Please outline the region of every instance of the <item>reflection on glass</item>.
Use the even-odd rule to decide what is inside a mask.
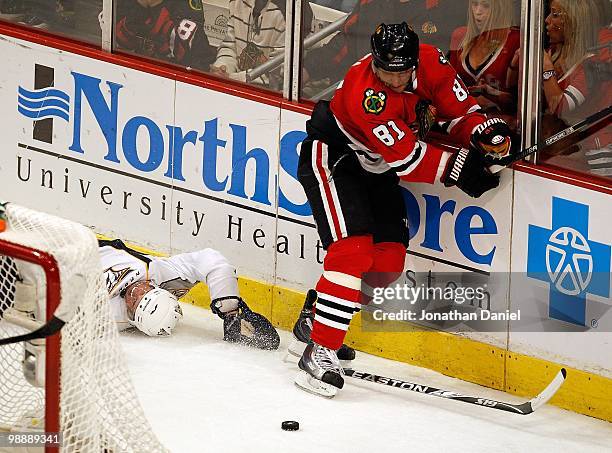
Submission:
[[[552,0],[548,5],[544,27],[546,45],[543,55],[543,70],[542,81],[543,105],[541,127],[541,135],[546,138],[609,106],[612,100],[612,86],[610,74],[612,60],[610,55],[612,32],[610,28],[610,2],[606,0]],[[566,140],[540,154],[540,161],[575,170],[592,173],[601,176],[612,176],[612,151],[610,143],[610,127],[603,128],[595,126],[589,133]]]
[[[200,70],[206,71],[214,60],[215,50],[210,44],[203,26],[204,18],[201,3],[185,0],[118,0],[115,24],[115,43],[117,48],[133,52],[139,55],[164,61]]]
[[[15,22],[25,26],[60,34],[75,39],[100,45],[101,39],[101,31],[98,17],[102,9],[102,0],[0,0],[0,20]]]
[[[331,9],[334,9],[345,12],[350,12],[355,7],[359,0],[315,0],[311,2]]]
[[[229,17],[226,36],[218,48],[215,62],[211,67],[211,72],[215,75],[244,82],[252,82],[277,91],[282,91],[282,65],[278,66],[270,71],[258,77],[251,77],[249,73],[269,60],[284,53],[286,0],[231,0],[229,4]],[[305,6],[306,20],[311,20],[310,7]]]
[[[210,73],[217,76],[251,84],[281,92],[283,80],[286,0],[116,0],[115,41],[116,48],[143,56]],[[310,7],[304,6],[305,19],[309,28],[312,15]]]
[[[418,34],[421,42],[433,45],[447,53],[450,47],[451,34],[458,27],[465,24],[467,0],[372,0],[368,2],[358,2],[350,14],[343,28],[328,42],[323,45],[315,46],[306,53],[304,61],[305,74],[301,97],[318,99],[321,92],[341,79],[350,66],[370,51],[370,36],[380,22],[397,23],[406,20]],[[315,23],[321,16],[325,16],[331,23],[332,19],[326,9],[321,10],[317,8],[315,12]],[[337,19],[342,17],[343,13],[339,12]],[[333,92],[324,97],[329,99]]]
[[[452,36],[450,55],[451,63],[483,110],[496,116],[503,116],[510,125],[516,125],[515,117],[517,101],[517,87],[507,85],[508,71],[518,72],[518,61],[513,66],[511,63],[520,45],[520,30],[513,26],[513,0],[470,0],[467,12],[467,25],[456,29]]]

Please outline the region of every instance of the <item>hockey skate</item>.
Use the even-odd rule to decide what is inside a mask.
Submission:
[[[328,398],[334,397],[344,384],[343,372],[336,351],[309,341],[298,363],[300,370],[294,381],[297,386],[308,392]]]
[[[314,316],[313,307],[317,297],[317,293],[314,289],[310,289],[307,294],[303,308],[298,319],[293,328],[293,339],[289,345],[286,358],[290,355],[298,358],[301,357],[309,341],[313,325]],[[338,359],[344,367],[349,366],[351,361],[354,360],[356,355],[355,350],[343,344],[337,352]]]

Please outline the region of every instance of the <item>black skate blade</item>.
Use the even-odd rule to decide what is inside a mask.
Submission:
[[[342,389],[344,384],[344,380],[342,376],[338,373],[331,371],[326,371],[323,375],[321,379],[322,382],[326,383],[335,387],[339,389]]]

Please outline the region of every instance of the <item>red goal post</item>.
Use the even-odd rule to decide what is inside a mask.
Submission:
[[[16,244],[0,239],[0,256],[23,261],[39,266],[44,270],[46,282],[47,321],[49,321],[59,304],[60,298],[60,281],[59,268],[55,259],[50,254],[22,245]],[[60,376],[59,367],[56,361],[60,354],[60,332],[46,338],[45,343],[46,358],[45,363],[45,383],[46,387],[44,413],[44,428],[46,432],[60,432],[59,415],[60,411],[59,402],[59,382]],[[5,268],[0,266],[0,275],[2,279],[2,289],[13,278],[17,279],[17,275],[11,272],[6,272]],[[6,314],[6,321],[27,326],[27,322],[20,323],[15,314],[13,319],[5,310],[1,310],[0,319]],[[46,451],[56,451],[57,449],[50,447]],[[10,425],[6,424],[3,428],[11,429]],[[5,345],[6,349],[13,345]],[[8,309],[8,303],[3,308]],[[0,325],[0,332],[4,331]]]
[[[43,339],[35,339],[0,346],[0,431],[25,432],[57,432],[63,435],[61,452],[151,452],[166,451],[151,430],[136,396],[119,342],[117,329],[111,315],[101,269],[96,238],[89,229],[77,223],[8,203],[6,207],[6,229],[0,232],[0,340],[16,337],[36,330],[55,317],[65,322],[60,332]],[[57,447],[47,446],[45,451],[58,451]]]

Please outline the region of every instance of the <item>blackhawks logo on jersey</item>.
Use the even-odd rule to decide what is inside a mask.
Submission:
[[[385,106],[385,102],[386,96],[385,92],[381,91],[377,93],[372,89],[368,88],[364,93],[364,99],[362,103],[364,109],[366,113],[370,113],[378,115],[384,110]]]

